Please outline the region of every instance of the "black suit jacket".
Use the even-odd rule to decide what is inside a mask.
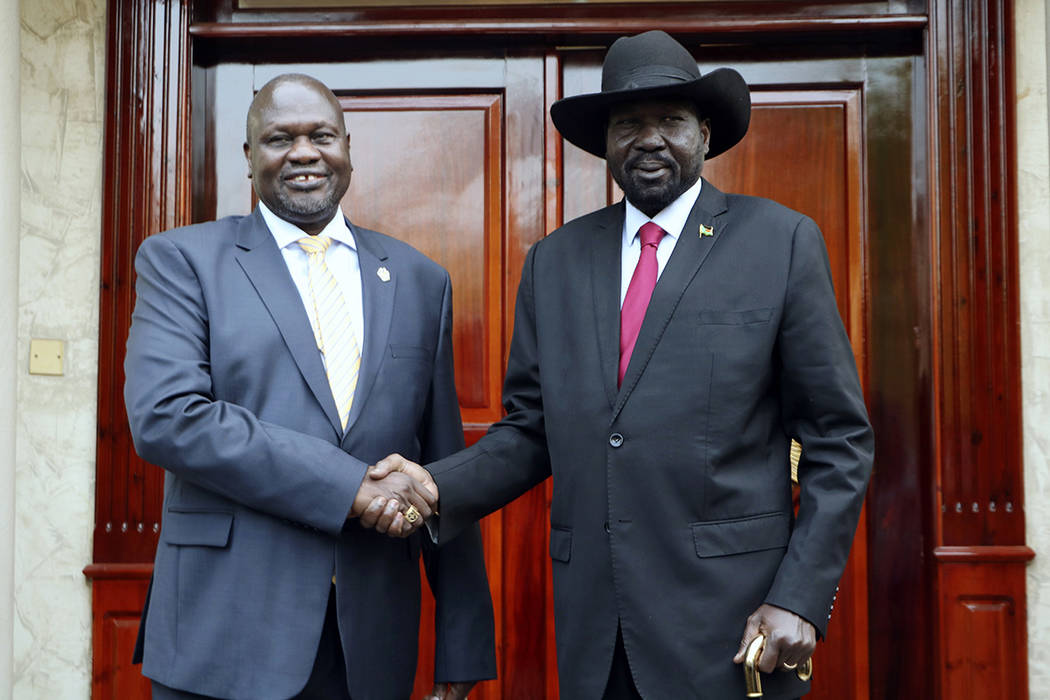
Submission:
[[[350,693],[357,700],[395,700],[410,696],[416,664],[421,536],[396,541],[345,519],[368,466],[394,450],[421,460],[441,458],[464,446],[453,375],[451,289],[447,272],[406,244],[373,231],[353,226],[360,264],[365,328],[361,368],[348,429],[344,435],[304,305],[273,238],[258,211],[252,214],[169,231],[146,239],[137,254],[137,301],[127,347],[125,399],[136,449],[145,459],[166,469],[163,522],[143,630],[143,674],[168,686],[210,696],[256,700],[289,698],[302,688],[312,668],[335,572],[340,635],[346,654]],[[473,680],[495,676],[493,617],[478,528],[472,526],[447,549],[424,551],[430,584],[437,598],[435,667],[438,680]]]
[[[524,264],[504,392],[506,418],[470,449],[431,465],[441,496],[440,538],[447,538],[552,474],[551,541],[560,684],[563,697],[581,700],[601,697],[619,622],[635,682],[645,697],[726,699],[745,696],[741,668],[732,663],[748,617],[763,601],[794,611],[823,631],[851,543],[871,469],[873,441],[851,349],[838,314],[823,239],[813,220],[768,200],[724,194],[706,182],[656,287],[621,388],[617,389],[622,202],[571,222],[532,247]],[[797,521],[793,516],[788,444],[792,436],[802,442],[801,501]],[[776,673],[765,682],[766,698],[794,698],[808,689],[792,674]],[[713,235],[701,235],[700,224],[712,227]]]

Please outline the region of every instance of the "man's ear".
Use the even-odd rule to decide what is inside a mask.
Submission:
[[[704,142],[704,150],[705,156],[709,149],[711,136],[711,120],[706,118],[701,120],[700,125],[701,134],[702,134]]]
[[[243,150],[248,166],[248,173],[247,177],[250,179],[252,178],[251,155],[251,150],[249,144],[245,141],[243,145]]]

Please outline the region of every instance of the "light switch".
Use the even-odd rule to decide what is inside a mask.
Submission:
[[[63,375],[64,342],[60,340],[44,339],[31,339],[30,346],[30,352],[29,373],[40,375]]]

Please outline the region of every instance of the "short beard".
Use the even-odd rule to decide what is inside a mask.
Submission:
[[[672,177],[661,185],[646,185],[636,181],[627,173],[633,172],[633,162],[643,158],[651,160],[652,155],[634,157],[623,164],[619,172],[613,172],[614,179],[624,192],[628,201],[638,209],[651,218],[667,207],[694,184],[700,175],[700,168],[695,172],[685,173],[681,172],[677,162],[670,158],[659,158],[672,171]]]
[[[290,197],[286,192],[278,191],[276,195],[278,204],[282,210],[299,217],[313,217],[328,211],[334,212],[338,206],[340,199],[335,192],[331,192],[321,200],[303,200]]]

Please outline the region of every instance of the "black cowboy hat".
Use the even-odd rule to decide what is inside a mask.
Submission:
[[[733,69],[720,68],[702,76],[692,55],[666,32],[656,30],[615,40],[603,62],[601,92],[574,96],[555,101],[550,110],[553,123],[565,139],[584,150],[601,158],[605,157],[607,116],[613,104],[629,101],[675,98],[690,100],[696,104],[700,117],[711,121],[711,140],[706,158],[710,159],[731,148],[743,138],[749,125],[751,104],[748,86],[741,75]]]

